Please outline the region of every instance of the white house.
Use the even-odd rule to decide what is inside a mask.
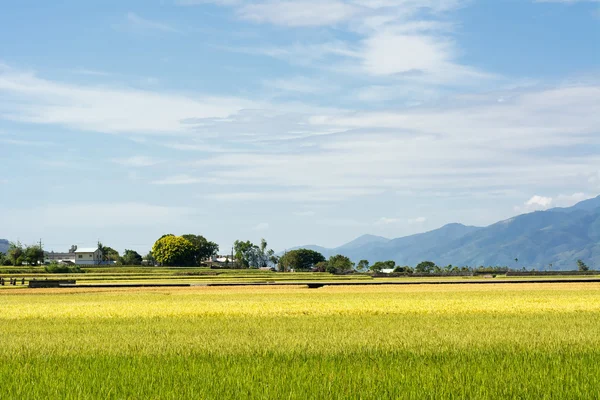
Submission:
[[[393,273],[394,271],[394,269],[392,268],[388,268],[390,269],[382,269],[381,272],[387,274]]]
[[[80,265],[96,265],[101,264],[102,260],[102,254],[99,248],[78,248],[75,252],[75,264]]]

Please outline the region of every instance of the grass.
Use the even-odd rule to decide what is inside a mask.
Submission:
[[[394,398],[595,398],[600,392],[600,284],[594,283],[553,284],[424,286],[330,287],[314,290],[299,287],[144,289],[55,289],[3,291],[0,295],[0,373],[2,398],[164,398],[168,399],[217,398],[352,398],[371,399]]]

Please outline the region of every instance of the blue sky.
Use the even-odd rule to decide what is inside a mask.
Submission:
[[[366,233],[395,237],[434,229],[452,221],[481,226],[520,213],[568,205],[600,193],[600,1],[469,0],[239,0],[81,1],[44,2],[23,0],[2,2],[0,18],[0,236],[30,244],[42,238],[48,249],[65,250],[72,244],[91,246],[99,239],[122,252],[126,247],[145,252],[162,233],[197,233],[217,242],[226,253],[235,239],[266,240],[277,250],[304,244],[336,246]]]

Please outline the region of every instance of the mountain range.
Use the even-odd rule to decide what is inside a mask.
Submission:
[[[450,224],[429,232],[393,239],[370,235],[365,235],[337,248],[326,248],[312,245],[296,247],[310,249],[321,252],[326,257],[337,254],[345,255],[355,262],[365,258],[371,262],[393,260],[398,264],[413,266],[424,260],[434,261],[438,265],[494,266],[499,265],[518,269],[524,267],[530,268],[558,270],[575,269],[577,259],[582,259],[591,267],[600,266],[600,196],[593,199],[587,200],[568,208],[557,208],[520,215],[485,227],[466,226],[458,223]]]
[[[8,240],[4,239],[0,239],[0,253],[6,253],[8,250],[10,245]]]

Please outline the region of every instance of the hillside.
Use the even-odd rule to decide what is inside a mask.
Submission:
[[[9,241],[5,239],[0,239],[0,252],[6,254],[7,250],[8,252],[9,245]]]
[[[327,249],[317,246],[309,247],[321,252],[327,257],[334,254],[343,254],[355,261],[366,259],[372,263],[377,261],[394,260],[397,264],[413,266],[424,260],[431,260],[440,265],[505,265],[513,268],[560,269],[574,269],[578,259],[582,259],[591,267],[600,267],[600,196],[580,203],[570,208],[558,208],[521,215],[483,228],[467,226],[460,224],[451,224],[430,232],[390,240],[376,236],[366,235],[335,249]]]

